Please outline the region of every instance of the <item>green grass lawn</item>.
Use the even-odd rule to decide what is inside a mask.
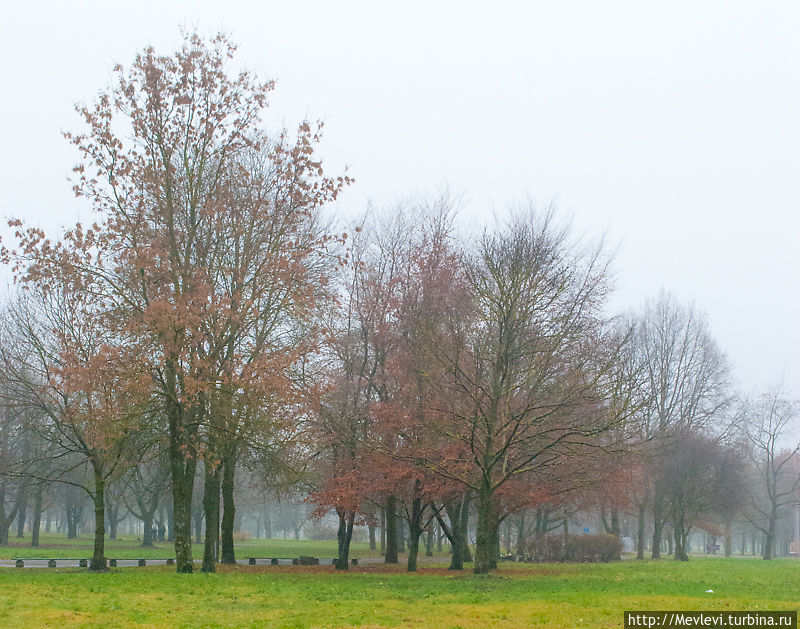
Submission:
[[[84,571],[11,569],[0,570],[0,627],[78,626],[101,627],[471,627],[622,627],[622,610],[797,610],[800,606],[800,561],[709,558],[680,563],[669,560],[641,562],[629,561],[597,565],[505,564],[491,577],[448,573],[444,564],[422,566],[419,574],[404,574],[401,567],[361,566],[348,573],[335,573],[330,566],[308,567],[234,567],[215,574],[178,575],[166,568],[126,568],[99,575]]]

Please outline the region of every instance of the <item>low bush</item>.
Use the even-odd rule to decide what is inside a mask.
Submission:
[[[622,551],[622,542],[620,536],[610,535],[570,535],[565,539],[563,535],[550,535],[530,540],[526,546],[526,555],[533,557],[534,561],[557,562],[607,562],[620,559]]]
[[[323,524],[320,522],[313,522],[307,526],[305,532],[309,539],[314,540],[337,540],[338,531],[336,527]]]

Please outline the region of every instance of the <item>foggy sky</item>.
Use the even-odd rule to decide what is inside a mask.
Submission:
[[[471,224],[491,221],[492,214],[532,196],[542,206],[554,202],[581,232],[605,236],[617,248],[615,310],[635,308],[663,287],[708,312],[714,334],[731,359],[744,391],[784,378],[796,396],[800,391],[800,212],[800,2],[668,2],[316,2],[79,2],[66,2],[4,2],[0,8],[0,68],[3,84],[0,106],[0,215],[23,217],[49,230],[87,217],[66,179],[78,157],[60,133],[81,128],[72,104],[90,99],[109,82],[114,63],[130,64],[137,50],[150,43],[165,54],[179,45],[179,25],[195,26],[205,35],[223,28],[239,43],[239,61],[277,82],[266,123],[292,126],[305,116],[326,121],[322,154],[331,173],[347,167],[356,181],[338,203],[342,213],[360,212],[369,200],[385,206],[408,194],[434,194],[444,183],[463,197],[462,219]]]

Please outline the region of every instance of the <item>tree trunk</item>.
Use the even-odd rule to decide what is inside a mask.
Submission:
[[[154,511],[144,511],[142,519],[143,526],[142,543],[142,547],[153,547],[153,527]]]
[[[394,564],[398,563],[398,532],[396,510],[396,496],[390,495],[387,500],[386,513],[386,542],[385,563],[390,563]]]
[[[451,546],[451,561],[449,570],[462,570],[464,561],[472,561],[466,538],[467,527],[471,497],[471,493],[467,490],[459,500],[452,500],[444,506],[451,525],[446,524],[439,510],[434,508],[436,519],[442,532],[449,541]]]
[[[472,498],[472,493],[468,490],[464,496],[461,507],[459,516],[461,532],[461,554],[464,562],[469,562],[473,561],[472,554],[469,545],[468,535],[470,506]]]
[[[619,508],[613,507],[611,511],[611,530],[610,532],[612,535],[619,536],[621,535],[621,530],[619,514]]]
[[[233,535],[234,531],[235,515],[234,492],[234,479],[237,454],[235,448],[231,447],[223,463],[222,483],[223,510],[221,536],[221,560],[222,564],[236,565]]]
[[[98,572],[107,570],[106,560],[104,554],[105,528],[105,479],[100,466],[94,466],[94,492],[93,497],[94,501],[95,525],[93,555],[90,561],[89,569],[94,572]]]
[[[474,566],[474,574],[486,574],[492,569],[497,523],[492,502],[493,494],[488,479],[483,478],[478,494],[478,518]]]
[[[426,534],[426,557],[433,557],[433,548],[434,540],[433,525],[431,524],[429,529]]]
[[[34,501],[34,509],[32,523],[32,530],[31,547],[39,547],[42,510],[42,506],[43,488],[42,484],[39,484],[36,491]]]
[[[400,517],[397,521],[397,541],[398,553],[402,553],[406,551],[405,544],[405,533],[406,523],[404,518]]]
[[[201,399],[193,410],[190,417],[183,417],[187,413],[175,400],[179,399],[177,371],[176,372],[177,357],[169,356],[167,360],[166,377],[166,388],[173,395],[167,397],[167,416],[169,423],[169,453],[172,481],[175,524],[176,573],[193,573],[193,567],[191,526],[193,487],[197,461],[195,443],[201,412],[204,403]]]
[[[369,544],[369,550],[376,550],[377,545],[376,542],[376,527],[374,522],[370,521],[368,524]]]
[[[337,537],[338,547],[338,554],[335,566],[335,570],[349,570],[349,552],[352,536],[355,513],[355,510],[345,511],[341,509],[337,509],[337,514],[339,518],[339,524]]]
[[[770,513],[768,521],[768,527],[765,533],[764,541],[762,551],[762,558],[765,560],[770,560],[774,558],[775,537],[777,520],[777,510],[773,508]]]
[[[219,465],[213,466],[211,461],[207,460],[205,465],[203,502],[205,523],[206,523],[202,567],[202,572],[216,572],[217,546],[219,536],[219,514],[221,469]]]
[[[109,535],[109,539],[116,540],[119,520],[118,516],[119,512],[119,500],[113,506],[109,500],[106,509],[106,518],[108,521]]]
[[[77,507],[71,505],[66,508],[67,532],[67,539],[77,539],[77,531],[79,515]]]
[[[725,557],[731,557],[732,553],[732,541],[731,522],[727,521],[725,525],[725,534],[724,551]]]
[[[386,552],[386,538],[387,540],[386,531],[386,509],[381,506],[381,520],[380,527],[381,531],[380,544],[380,551],[382,556],[385,556]]]
[[[684,528],[682,524],[676,522],[673,526],[674,548],[674,560],[679,561],[688,561],[688,555],[686,551],[686,547],[688,535],[689,532],[684,530]]]
[[[27,517],[28,493],[27,488],[22,491],[22,496],[17,515],[17,531],[16,538],[24,538],[24,529]]]
[[[422,532],[422,516],[425,506],[421,504],[421,499],[418,494],[422,483],[417,479],[415,482],[415,497],[412,503],[412,509],[409,522],[409,534],[408,545],[409,549],[407,561],[407,572],[416,572],[419,547],[419,538]]]
[[[664,524],[663,513],[663,501],[659,496],[654,497],[653,512],[653,531],[651,555],[651,559],[660,559],[661,555],[662,533]]]
[[[637,553],[636,560],[644,560],[645,544],[645,538],[646,532],[645,528],[646,524],[645,518],[646,510],[646,503],[642,502],[639,506],[638,513],[638,522],[637,545]]]

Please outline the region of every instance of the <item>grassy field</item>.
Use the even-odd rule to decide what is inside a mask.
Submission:
[[[709,558],[682,563],[665,560],[658,562],[626,561],[601,565],[503,564],[496,574],[486,577],[446,572],[446,564],[424,565],[418,574],[404,574],[401,567],[361,566],[348,573],[335,573],[330,566],[308,567],[232,567],[215,574],[176,575],[168,568],[131,568],[90,575],[87,571],[0,569],[0,627],[78,626],[103,627],[455,627],[622,627],[622,610],[797,610],[800,606],[800,561]]]

